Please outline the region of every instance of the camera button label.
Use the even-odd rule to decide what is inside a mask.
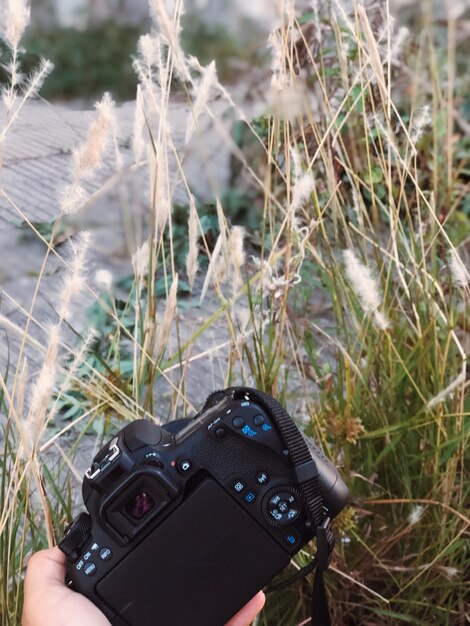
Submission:
[[[101,559],[102,560],[104,561],[108,560],[112,558],[112,553],[111,549],[107,547],[103,547],[100,551],[99,555]]]
[[[249,427],[250,426],[246,425],[242,428],[242,433],[248,436],[248,437],[252,437],[256,436],[257,432]]]
[[[269,481],[269,475],[265,472],[260,472],[257,476],[257,480],[258,484],[263,485],[268,483]]]
[[[96,568],[97,570],[95,563],[91,562],[89,562],[84,566],[83,570],[86,576],[93,576],[96,572]]]

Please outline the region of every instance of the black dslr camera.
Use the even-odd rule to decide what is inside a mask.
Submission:
[[[88,513],[81,513],[68,528],[59,547],[68,556],[67,577],[70,586],[90,599],[115,626],[222,626],[251,598],[288,564],[294,554],[316,536],[318,563],[327,561],[333,542],[329,522],[346,504],[348,491],[337,471],[320,450],[308,443],[281,405],[271,397],[250,388],[234,387],[211,395],[200,413],[193,418],[174,421],[162,428],[147,420],[137,420],[124,427],[95,457],[84,478],[83,497]]]

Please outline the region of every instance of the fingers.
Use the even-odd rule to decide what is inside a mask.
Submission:
[[[51,587],[55,587],[60,586],[61,589],[65,589],[64,583],[65,573],[65,555],[56,547],[51,549],[41,551],[33,555],[28,563],[25,581],[25,594],[31,597],[32,594],[41,594],[42,590],[50,592],[52,591]],[[249,626],[263,607],[265,602],[265,594],[261,591],[253,598],[225,625],[228,626]]]
[[[249,626],[251,623],[262,609],[265,603],[265,594],[261,591],[248,602],[225,626]]]

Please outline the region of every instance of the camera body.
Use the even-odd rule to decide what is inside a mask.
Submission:
[[[90,599],[107,617],[114,626],[222,626],[252,597],[289,563],[290,559],[315,536],[315,529],[307,518],[298,478],[273,416],[266,406],[245,395],[219,392],[213,395],[196,418],[172,421],[163,428],[148,420],[137,420],[124,427],[96,456],[83,481],[83,497],[88,513],[81,513],[68,528],[59,547],[68,555],[67,580],[70,586]],[[348,491],[337,471],[317,447],[310,449],[318,471],[320,490],[330,517],[334,517],[346,504]]]

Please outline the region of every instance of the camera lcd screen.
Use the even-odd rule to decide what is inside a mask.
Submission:
[[[110,620],[113,625],[153,626],[157,623],[167,626],[220,626],[225,623],[279,571],[287,565],[291,556],[254,520],[244,511],[242,507],[213,480],[208,479],[197,487],[187,500],[158,526],[107,575],[96,585],[96,592],[116,614]]]

